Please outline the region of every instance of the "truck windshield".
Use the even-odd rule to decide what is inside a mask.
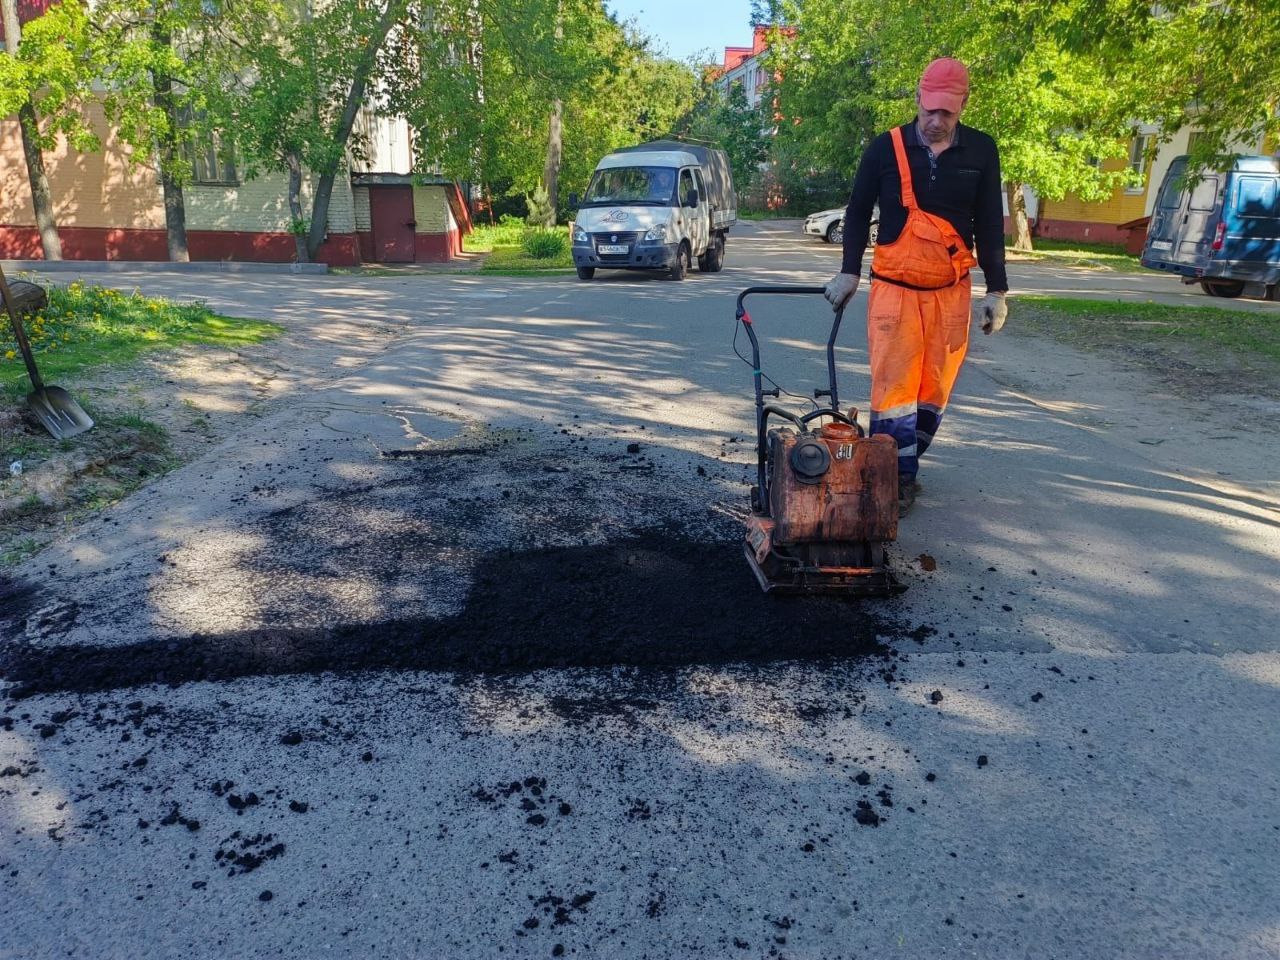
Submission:
[[[594,173],[583,199],[583,204],[673,204],[676,171],[670,168],[654,167],[618,167],[598,170]]]

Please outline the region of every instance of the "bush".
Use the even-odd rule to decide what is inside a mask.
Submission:
[[[522,247],[533,259],[554,259],[562,256],[568,248],[567,236],[561,230],[530,228],[524,232],[521,242]]]

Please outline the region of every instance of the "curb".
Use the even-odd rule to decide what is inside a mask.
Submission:
[[[44,273],[146,272],[151,273],[237,273],[322,275],[330,273],[328,265],[321,263],[270,263],[227,261],[222,260],[188,262],[71,260],[49,261],[41,260],[7,260],[2,262],[5,270],[15,272],[22,271]]]

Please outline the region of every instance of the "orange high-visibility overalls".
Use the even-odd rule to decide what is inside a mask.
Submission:
[[[902,185],[901,200],[908,213],[902,232],[893,242],[875,246],[868,309],[868,340],[872,381],[870,422],[872,434],[885,433],[896,438],[899,474],[914,478],[918,470],[918,460],[934,437],[967,350],[971,303],[970,269],[977,262],[950,221],[918,208],[900,127],[894,127],[891,136]]]

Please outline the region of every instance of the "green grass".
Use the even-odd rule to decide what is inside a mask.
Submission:
[[[1108,352],[1137,344],[1145,346],[1196,347],[1216,366],[1243,359],[1280,373],[1280,323],[1272,310],[1245,311],[1206,306],[1172,306],[1147,302],[1123,302],[1040,296],[1018,296],[1012,300],[1010,326],[1048,334],[1076,346]]]
[[[567,247],[559,256],[549,259],[538,259],[533,257],[521,247],[498,246],[494,248],[478,271],[482,274],[499,275],[522,275],[556,273],[561,273],[574,269],[571,249]]]
[[[219,316],[202,304],[180,304],[161,298],[146,297],[136,290],[131,293],[76,282],[48,288],[49,304],[45,309],[24,319],[24,325],[43,379],[49,384],[72,379],[81,371],[98,366],[127,364],[146,352],[196,344],[230,348],[249,346],[277,336],[283,328],[266,321]],[[27,374],[6,316],[0,340],[0,391],[9,394],[25,393],[29,388]]]
[[[826,208],[816,208],[804,214],[784,211],[754,210],[746,210],[739,208],[737,212],[737,217],[742,220],[755,221],[762,221],[784,219],[802,219],[810,213],[816,212],[816,210]]]
[[[494,225],[479,225],[463,240],[464,252],[488,253],[478,273],[493,275],[520,276],[563,272],[573,269],[572,251],[567,243],[560,255],[550,258],[535,258],[524,248],[525,233],[530,229],[518,218],[504,217],[501,223]]]
[[[0,549],[0,569],[16,566],[39,551],[43,545],[40,541],[32,537],[23,537],[8,544]]]
[[[1047,239],[1034,239],[1034,247],[1037,252],[1065,252],[1109,256],[1113,255],[1126,257],[1130,257],[1121,244],[1116,244]]]
[[[1076,266],[1095,269],[1137,273],[1145,271],[1137,256],[1127,253],[1121,245],[1040,239],[1035,239],[1033,252],[1016,251],[1011,247],[1006,247],[1006,253],[1011,260],[1041,262],[1059,266]]]
[[[493,251],[497,247],[519,247],[526,225],[519,218],[504,217],[500,223],[495,225],[477,224],[471,233],[463,237],[463,248],[465,252],[486,253]]]

